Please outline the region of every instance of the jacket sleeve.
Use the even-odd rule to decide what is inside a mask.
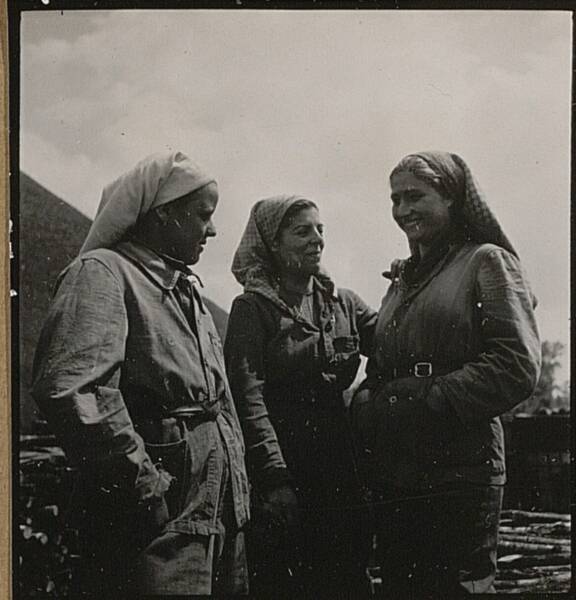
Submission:
[[[350,290],[346,290],[351,302],[351,307],[360,339],[360,351],[362,355],[369,357],[372,351],[375,327],[377,321],[378,313],[370,307],[354,292]]]
[[[256,305],[245,298],[239,297],[233,303],[229,319],[224,349],[228,377],[244,435],[248,471],[251,479],[260,490],[269,490],[290,482],[290,478],[273,425],[270,420],[264,397],[265,377],[265,368],[264,361],[266,340],[264,326]]]
[[[71,460],[92,472],[96,481],[105,487],[117,487],[136,491],[140,501],[153,497],[163,482],[144,448],[143,440],[135,431],[119,387],[120,373],[124,358],[124,350],[128,329],[128,321],[121,288],[113,274],[98,259],[78,259],[67,271],[60,283],[39,340],[34,363],[32,395],[58,437]]]
[[[497,248],[485,253],[481,260],[476,279],[477,295],[480,320],[481,349],[477,360],[467,363],[460,369],[437,378],[428,395],[428,403],[434,410],[453,410],[462,422],[467,423],[500,415],[527,398],[533,393],[540,374],[541,348],[533,310],[533,297],[518,259],[507,251]]]

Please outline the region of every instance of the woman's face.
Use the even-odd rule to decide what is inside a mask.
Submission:
[[[406,235],[409,242],[417,244],[426,248],[448,229],[451,219],[450,208],[452,200],[443,196],[432,187],[409,172],[398,172],[391,177],[391,193],[393,218]]]
[[[317,208],[309,207],[301,210],[290,220],[289,224],[280,231],[277,239],[272,246],[276,256],[280,263],[282,269],[293,273],[309,275],[317,273],[320,267],[322,252],[324,247],[323,228]]]
[[[188,265],[197,264],[208,238],[216,236],[216,230],[211,218],[218,204],[218,191],[215,183],[211,183],[186,196],[160,207],[157,211],[163,215],[164,225],[163,233],[165,237],[168,254]]]

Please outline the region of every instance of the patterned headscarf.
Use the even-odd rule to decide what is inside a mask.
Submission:
[[[294,311],[279,297],[279,275],[272,251],[272,244],[278,234],[281,222],[289,208],[298,201],[307,199],[297,195],[281,195],[258,201],[251,209],[249,219],[242,237],[234,256],[231,270],[238,282],[243,286],[245,291],[255,292],[267,298],[280,308],[294,316]],[[334,285],[329,276],[322,270],[315,276],[329,294],[334,295]]]
[[[216,180],[208,175],[196,164],[181,152],[164,152],[149,156],[141,161],[132,169],[104,188],[96,217],[81,249],[81,253],[97,248],[110,248],[123,239],[135,225],[139,218],[151,210],[195,191]]]
[[[464,228],[467,238],[479,243],[491,243],[499,246],[517,256],[516,251],[503,231],[498,221],[487,204],[479,187],[466,163],[458,155],[446,152],[436,151],[414,153],[404,157],[393,170],[390,176],[400,172],[410,172],[433,187],[441,194],[454,200],[456,210]]]

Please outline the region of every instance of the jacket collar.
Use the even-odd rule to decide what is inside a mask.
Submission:
[[[162,288],[169,291],[173,289],[181,276],[186,277],[193,281],[195,279],[199,281],[199,279],[185,264],[160,254],[139,242],[132,239],[118,244],[116,250],[136,264],[146,275]]]

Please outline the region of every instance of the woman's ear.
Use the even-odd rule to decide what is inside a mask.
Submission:
[[[154,214],[157,220],[160,224],[165,225],[168,223],[170,216],[170,210],[167,204],[164,204],[154,209]]]

